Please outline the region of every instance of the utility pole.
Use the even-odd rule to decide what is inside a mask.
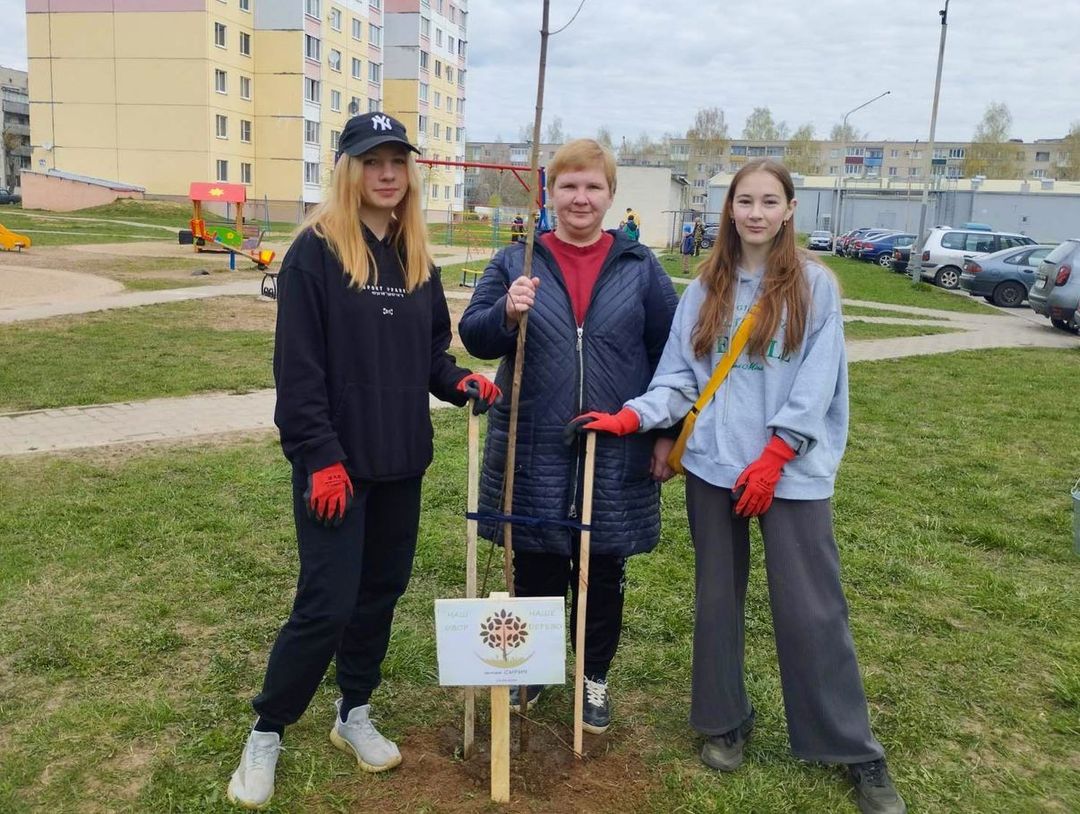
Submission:
[[[849,115],[861,109],[891,93],[891,91],[886,91],[846,112],[842,120],[842,131],[844,138],[841,147],[841,170],[834,185],[833,214],[834,212],[832,231],[835,239],[840,233],[840,220],[842,213],[842,204],[841,199],[843,187],[843,182],[846,172],[847,122]]]
[[[947,30],[947,19],[949,0],[945,0],[945,8],[939,11],[941,27],[939,50],[927,149],[929,158],[929,170],[923,182],[919,224],[915,241],[912,246],[909,262],[913,286],[921,282],[922,255],[929,197],[929,184],[932,179],[935,136],[942,72]]]

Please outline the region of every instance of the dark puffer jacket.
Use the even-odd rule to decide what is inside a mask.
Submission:
[[[615,239],[598,277],[582,327],[577,327],[564,279],[551,253],[537,241],[532,271],[541,281],[528,321],[515,462],[514,514],[550,520],[577,520],[580,516],[585,441],[564,444],[563,427],[574,417],[589,410],[612,412],[646,390],[664,347],[677,303],[674,287],[649,248],[613,232]],[[598,555],[627,556],[653,549],[659,540],[659,486],[649,476],[654,432],[620,438],[598,433],[593,500],[591,547]],[[485,271],[460,322],[459,331],[469,353],[484,359],[502,358],[496,381],[508,398],[490,411],[480,491],[480,511],[501,514],[512,382],[517,329],[505,327],[505,299],[508,286],[523,271],[525,244],[514,244],[497,253]],[[557,525],[514,526],[514,549],[570,556],[571,530]],[[497,528],[493,522],[480,523],[481,535],[491,540]]]

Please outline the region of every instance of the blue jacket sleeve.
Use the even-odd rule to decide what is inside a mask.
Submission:
[[[450,316],[440,276],[433,271],[430,278],[432,310],[431,366],[429,382],[429,391],[439,399],[460,406],[467,402],[467,396],[455,388],[461,379],[469,374],[468,370],[458,367],[454,358],[448,351],[452,335]]]
[[[276,388],[275,422],[279,429],[283,452],[290,461],[306,468],[309,474],[346,458],[332,423],[327,387],[327,366],[325,312],[325,290],[322,279],[316,270],[304,267],[305,261],[311,260],[313,247],[300,245],[295,258],[287,257],[279,277],[278,304],[273,365]]]
[[[459,330],[463,343],[470,354],[482,359],[497,359],[515,353],[517,339],[517,326],[506,327],[505,311],[507,291],[510,279],[509,253],[515,250],[519,252],[524,250],[516,245],[499,252],[491,261],[477,284],[470,302],[459,323]]]

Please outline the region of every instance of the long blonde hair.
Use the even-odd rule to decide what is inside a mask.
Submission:
[[[729,329],[738,276],[737,267],[741,259],[741,241],[733,221],[733,201],[739,182],[749,174],[760,171],[768,172],[781,183],[787,204],[794,200],[794,186],[789,172],[781,163],[767,159],[756,159],[748,162],[735,174],[726,194],[715,247],[699,269],[705,295],[692,336],[694,354],[700,358],[710,353],[718,337]],[[774,239],[767,255],[756,320],[747,344],[751,355],[763,357],[780,323],[782,315],[787,313],[782,347],[786,353],[797,350],[802,342],[808,314],[809,289],[803,265],[810,257],[796,247],[793,218],[784,224]]]
[[[378,283],[374,257],[363,236],[360,211],[365,202],[363,198],[363,157],[343,154],[337,162],[333,172],[328,196],[310,212],[298,229],[298,233],[310,228],[327,243],[356,287],[361,288],[371,282]],[[393,243],[403,258],[406,290],[410,292],[429,280],[432,260],[428,247],[426,226],[420,200],[422,182],[413,154],[407,152],[408,188],[401,202],[395,207],[390,227]]]

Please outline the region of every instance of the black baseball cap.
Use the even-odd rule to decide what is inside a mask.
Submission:
[[[336,159],[342,155],[359,156],[381,145],[389,143],[400,143],[413,152],[420,153],[420,150],[410,143],[405,126],[398,119],[381,112],[370,112],[349,118],[340,136]]]

